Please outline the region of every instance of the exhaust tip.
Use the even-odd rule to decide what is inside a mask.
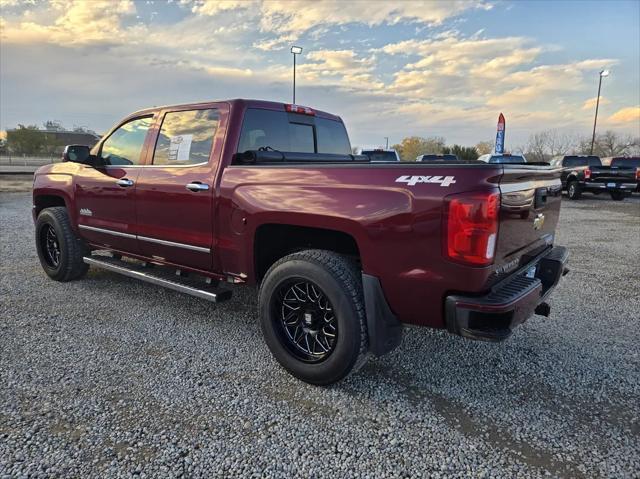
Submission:
[[[538,305],[535,309],[535,314],[540,316],[549,317],[551,309],[549,304],[545,302],[543,302]]]

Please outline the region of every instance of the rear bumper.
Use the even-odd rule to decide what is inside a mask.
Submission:
[[[559,282],[561,277],[568,272],[566,265],[568,258],[568,250],[563,247],[553,247],[532,260],[513,274],[493,287],[490,293],[483,296],[450,295],[445,299],[445,316],[448,331],[472,339],[495,341],[504,340],[510,335],[514,328],[525,321],[538,310],[542,314],[548,315],[548,306],[540,306]],[[535,266],[535,275],[528,274]]]
[[[637,183],[614,181],[609,182],[584,182],[583,190],[590,191],[588,190],[597,191],[609,191],[614,190],[633,192],[639,187]]]

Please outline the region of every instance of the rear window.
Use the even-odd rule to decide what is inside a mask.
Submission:
[[[351,149],[347,133],[343,124],[339,121],[291,113],[260,109],[248,109],[245,114],[239,143],[238,152],[267,148],[283,152],[312,153],[340,154],[347,155],[351,154]]]
[[[567,167],[580,166],[592,166],[596,167],[598,166],[602,166],[602,162],[598,156],[566,156],[563,161],[563,166]]]
[[[456,155],[450,154],[445,154],[441,155],[423,155],[422,154],[421,161],[425,162],[432,161],[458,161],[458,159]]]
[[[629,158],[614,158],[611,162],[611,166],[616,167],[631,167],[640,168],[640,157],[633,157]]]
[[[394,162],[398,161],[398,159],[395,152],[390,151],[368,150],[362,150],[361,154],[369,157],[370,161],[375,162]]]
[[[490,163],[516,164],[519,163],[526,163],[525,157],[518,155],[511,155],[507,156],[499,155],[492,155],[489,162]]]

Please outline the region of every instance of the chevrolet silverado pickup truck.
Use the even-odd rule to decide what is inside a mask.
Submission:
[[[635,190],[637,186],[637,173],[635,168],[623,166],[604,166],[598,156],[590,155],[570,155],[562,157],[558,157],[552,161],[553,166],[562,167],[561,178],[563,187],[567,192],[568,199],[575,200],[580,198],[583,192],[590,192],[597,195],[603,192],[608,192],[614,201],[621,201]]]
[[[62,162],[42,167],[34,174],[33,211],[37,252],[45,273],[57,282],[81,278],[92,266],[214,301],[229,299],[234,284],[258,285],[258,313],[263,336],[275,359],[294,376],[311,384],[326,385],[337,382],[361,366],[369,356],[381,356],[400,345],[404,323],[442,329],[467,338],[498,341],[507,338],[515,327],[534,314],[549,315],[548,296],[566,272],[567,250],[554,244],[561,200],[560,170],[549,166],[453,161],[449,163],[378,163],[365,156],[353,155],[345,126],[338,116],[301,106],[263,101],[235,100],[153,108],[136,112],[116,124],[92,149],[72,144],[65,149]]]

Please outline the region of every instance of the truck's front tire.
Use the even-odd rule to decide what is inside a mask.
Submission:
[[[83,262],[83,258],[89,251],[86,243],[75,235],[72,229],[67,210],[63,207],[52,207],[42,210],[37,218],[35,227],[37,252],[41,265],[48,276],[57,281],[65,282],[80,278],[86,274],[89,266]]]
[[[569,199],[574,200],[578,200],[581,196],[581,192],[582,194],[581,188],[578,182],[574,180],[569,182],[567,188],[567,194]]]
[[[306,250],[289,255],[276,262],[265,275],[259,294],[259,307],[261,327],[267,345],[278,362],[295,377],[311,384],[327,385],[340,381],[367,361],[367,337],[365,309],[360,271],[353,262],[341,255],[326,250]]]

